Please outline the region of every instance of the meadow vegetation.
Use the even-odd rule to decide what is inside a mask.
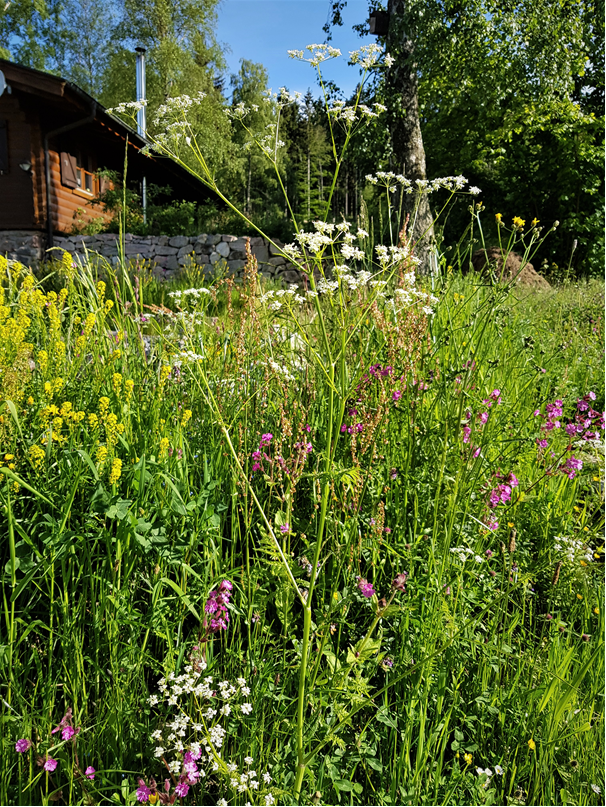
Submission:
[[[42,277],[15,263],[2,262],[0,313],[0,505],[2,509],[2,757],[0,801],[5,804],[602,804],[604,760],[603,577],[604,393],[603,284],[596,281],[535,293],[469,273],[471,253],[482,236],[483,208],[463,177],[449,177],[414,187],[403,177],[379,171],[368,180],[385,195],[390,236],[384,245],[348,222],[317,221],[283,252],[301,270],[301,283],[282,289],[263,280],[250,253],[243,283],[190,270],[180,281],[160,285],[144,267],[73,261],[67,253]],[[435,272],[420,277],[407,225],[391,207],[392,187],[403,193],[441,193],[467,200],[470,227],[456,247],[435,254]],[[155,146],[179,161],[182,147],[199,156],[200,178],[220,193],[186,121],[189,99],[167,106],[167,136]],[[495,218],[504,250],[517,249],[529,260],[547,233],[518,217],[509,225]],[[376,111],[366,109],[335,104],[328,120],[344,129],[343,146]],[[271,142],[250,137],[277,166],[278,128]],[[311,58],[319,64],[328,51],[311,49]],[[344,163],[333,141],[336,170]]]

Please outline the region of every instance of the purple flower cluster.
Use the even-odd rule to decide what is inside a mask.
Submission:
[[[70,740],[80,732],[80,728],[74,729],[72,725],[73,717],[72,709],[70,707],[60,722],[51,732],[52,735],[60,731],[63,740],[66,741]]]
[[[220,585],[218,590],[211,591],[205,605],[204,611],[210,618],[208,621],[205,617],[205,625],[209,633],[215,633],[221,630],[227,630],[229,622],[228,606],[233,588],[233,584],[228,580],[223,580]]]
[[[148,803],[153,796],[153,803],[168,804],[174,804],[176,797],[185,798],[188,794],[190,788],[198,784],[201,774],[196,761],[202,756],[200,748],[195,746],[194,750],[186,750],[183,756],[183,768],[174,789],[174,794],[170,795],[171,782],[168,778],[164,782],[163,790],[159,790],[155,779],[150,778],[149,785],[141,777],[138,782],[139,786],[136,792],[136,798],[141,803]]]
[[[365,578],[358,576],[356,579],[358,588],[364,597],[371,598],[375,593],[374,589],[372,584],[368,582]]]
[[[493,531],[499,528],[499,523],[494,511],[499,505],[508,503],[511,499],[512,489],[518,486],[519,481],[511,471],[506,477],[500,473],[495,474],[494,478],[497,482],[496,486],[492,488],[488,496],[487,503],[487,513],[484,519],[484,523],[487,528]]]
[[[586,441],[599,439],[600,431],[604,432],[605,424],[604,414],[593,409],[592,403],[596,398],[595,393],[590,392],[577,400],[575,416],[573,420],[564,425],[563,430],[569,438],[568,451],[572,451],[572,439]],[[543,420],[540,429],[540,436],[536,438],[536,443],[541,452],[547,448],[549,434],[563,427],[562,426],[563,409],[564,405],[562,399],[558,399],[546,405],[544,415],[537,409],[533,414]],[[557,470],[567,475],[569,479],[574,479],[577,473],[583,466],[583,461],[571,455],[567,460],[559,465]]]
[[[27,752],[32,745],[31,741],[28,739],[22,738],[24,739],[18,739],[15,745],[15,750],[19,753],[23,753]]]
[[[268,462],[270,467],[275,464],[287,475],[297,475],[297,472],[301,472],[304,463],[308,455],[312,453],[313,449],[313,444],[305,439],[294,444],[294,450],[290,468],[283,456],[277,456],[272,459],[265,449],[268,449],[273,438],[273,434],[267,433],[262,435],[258,450],[252,452],[251,456],[253,460],[252,471],[254,473],[258,471],[265,472],[263,461]],[[308,433],[311,431],[311,426],[307,424],[303,427],[302,431]]]

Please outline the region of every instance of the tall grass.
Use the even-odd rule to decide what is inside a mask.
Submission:
[[[142,324],[135,291],[124,278],[107,279],[108,302],[85,266],[68,281],[66,299],[36,291],[30,274],[13,279],[6,293],[3,384],[12,394],[2,413],[4,557],[2,803],[135,803],[138,778],[163,777],[150,734],[164,722],[163,710],[146,703],[160,676],[179,671],[205,632],[203,606],[209,591],[224,577],[234,581],[230,627],[205,644],[210,673],[224,678],[247,677],[255,712],[228,728],[223,757],[270,770],[277,803],[423,804],[458,803],[591,804],[601,801],[590,785],[603,786],[603,565],[603,448],[593,440],[573,449],[584,465],[573,481],[557,470],[569,444],[562,426],[573,418],[577,399],[594,390],[602,404],[601,285],[570,287],[536,297],[447,273],[438,283],[436,313],[428,317],[417,303],[396,314],[380,302],[367,306],[375,292],[355,291],[348,312],[364,321],[340,358],[338,382],[316,356],[343,331],[330,296],[323,299],[324,325],[317,319],[313,300],[297,306],[298,331],[287,309],[269,310],[252,263],[242,289],[223,280],[208,293],[167,298],[197,312],[187,318],[161,315]],[[500,528],[487,530],[487,497],[498,471],[520,480],[508,503],[496,507]],[[224,794],[232,803],[246,802],[219,776],[209,776],[183,801],[213,803]],[[565,413],[545,452],[537,449],[539,411],[559,397]],[[58,742],[49,733],[70,706],[81,732],[75,741]],[[251,471],[262,434],[272,434],[259,470]],[[53,774],[35,764],[47,752],[60,763]],[[13,751],[18,737],[30,738],[37,747],[22,755]],[[366,599],[357,577],[369,580],[377,596]],[[307,604],[312,601],[308,646],[303,660]],[[405,592],[392,589],[393,579],[407,572]],[[114,457],[122,460],[120,476],[110,483]],[[481,405],[496,388],[502,403]],[[89,764],[97,769],[94,781],[81,775]],[[299,746],[306,769],[297,782]],[[294,447],[301,442],[314,446],[309,455]]]

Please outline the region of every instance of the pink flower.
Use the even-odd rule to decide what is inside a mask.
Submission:
[[[45,762],[43,768],[48,772],[54,772],[57,767],[58,761],[50,757],[48,757]]]
[[[270,433],[262,434],[260,446],[267,445],[268,445],[273,438],[273,434]]]
[[[184,798],[187,794],[189,790],[189,786],[184,782],[179,782],[175,788],[175,792],[179,797]]]
[[[547,443],[548,444],[546,439],[537,439],[536,442],[538,446],[538,447],[543,449],[547,447]]]
[[[287,523],[285,524],[280,526],[280,530],[282,533],[286,533],[289,532],[289,524]]]
[[[368,582],[365,578],[359,577],[357,579],[357,586],[363,596],[367,598],[371,598],[375,593],[374,589],[372,584]]]
[[[63,729],[62,734],[62,739],[66,741],[71,739],[76,733],[76,732],[71,726],[67,726]]]
[[[484,413],[480,413],[478,417],[480,421],[482,424],[486,424],[488,420],[489,414],[488,416],[488,412],[482,412]]]
[[[26,738],[17,740],[16,745],[15,743],[15,748],[18,753],[24,753],[28,751],[32,744],[30,740]]]
[[[136,792],[136,797],[139,802],[143,803],[147,802],[152,791],[148,788],[143,779],[139,779],[139,786]]]
[[[492,557],[494,553],[489,549],[487,549],[485,553],[487,558],[491,558]]]
[[[400,390],[396,390],[393,394],[392,397],[394,402],[398,401],[401,397],[402,396],[402,392]]]
[[[88,766],[85,771],[85,775],[88,779],[93,780],[95,777],[96,772],[93,766]]]
[[[570,436],[575,436],[577,430],[575,425],[571,423],[570,423],[566,425],[565,429],[566,433]]]
[[[347,428],[346,424],[342,424],[341,429],[340,428],[341,433],[345,433],[347,430]]]
[[[464,426],[462,430],[463,432],[463,440],[464,444],[469,442],[472,430],[469,426]]]
[[[500,389],[494,389],[490,394],[490,398],[491,398],[495,401],[501,402],[500,401]]]

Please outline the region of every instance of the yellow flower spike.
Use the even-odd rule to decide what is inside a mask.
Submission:
[[[88,415],[88,423],[90,428],[95,430],[98,426],[98,418],[96,414],[92,413]]]
[[[45,452],[37,445],[35,444],[30,447],[28,454],[29,453],[30,460],[35,470],[39,469],[45,457]]]
[[[124,390],[125,398],[128,402],[133,392],[134,386],[134,381],[131,379],[127,379],[124,384]]]
[[[120,391],[122,384],[122,375],[117,372],[113,374],[112,382],[114,390],[118,395]]]
[[[110,403],[109,398],[102,396],[99,400],[99,414],[102,418],[109,407]]]
[[[192,411],[190,410],[185,410],[182,417],[181,422],[181,428],[185,427],[189,420],[191,419],[192,415]]]
[[[107,300],[105,303],[104,310],[105,314],[109,313],[109,311],[113,308],[114,304],[112,300]]]
[[[32,396],[29,396],[27,400],[27,405],[31,406],[34,404],[34,400]]]
[[[534,740],[532,738],[528,740],[528,745],[530,749],[530,750],[534,751],[536,748],[536,744]]]
[[[472,760],[473,758],[471,753],[467,753],[465,754],[464,755],[465,764],[470,765],[472,764]]]
[[[97,463],[100,465],[104,464],[107,459],[108,455],[108,450],[106,446],[100,445],[97,450],[96,455]]]
[[[50,382],[46,381],[44,385],[44,391],[47,396],[52,397],[53,393],[53,386]]]
[[[106,289],[106,285],[103,281],[99,281],[96,286],[96,288],[97,294],[100,300],[103,301],[105,294]]]
[[[159,445],[160,453],[162,454],[168,450],[169,446],[169,442],[168,438],[162,438]]]
[[[117,457],[113,459],[111,471],[109,477],[109,484],[113,484],[121,477],[122,461]]]

